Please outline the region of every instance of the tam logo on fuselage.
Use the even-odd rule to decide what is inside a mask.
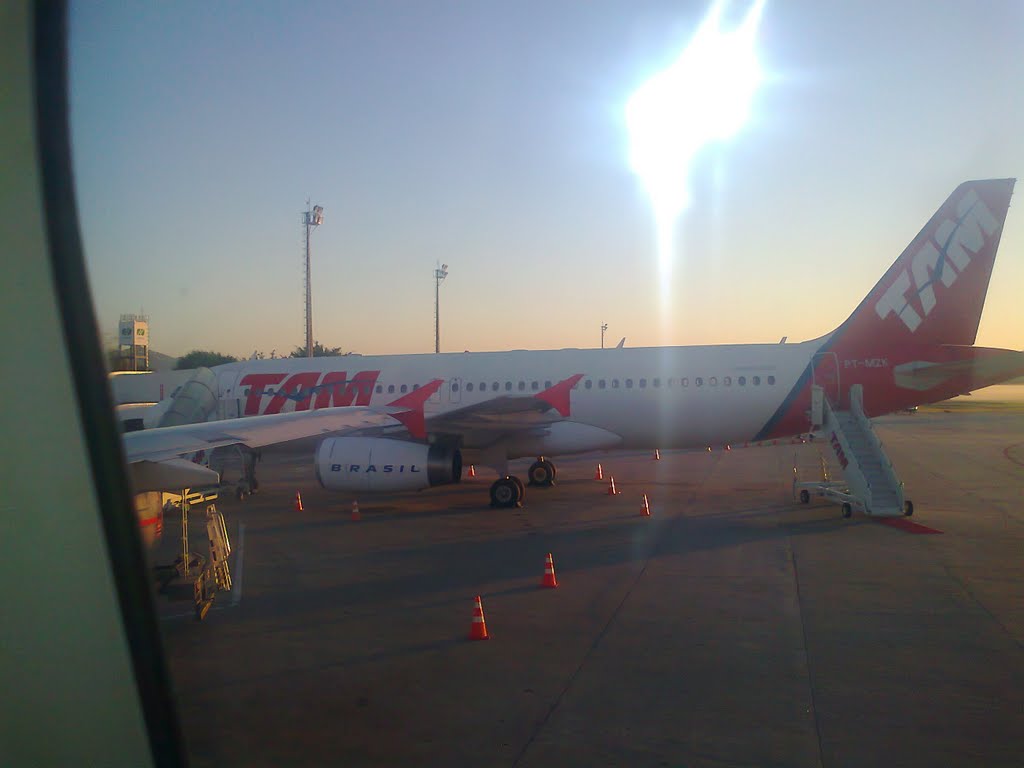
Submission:
[[[909,272],[905,268],[876,303],[876,312],[882,320],[892,313],[896,313],[910,331],[914,332],[936,305],[934,283],[937,278],[948,288],[952,286],[958,276],[971,262],[971,256],[977,254],[985,244],[985,239],[997,230],[998,222],[973,189],[958,201],[956,209],[957,220],[944,219],[936,228],[931,240],[927,242],[913,255]],[[911,287],[911,273],[922,312],[918,312],[911,304],[907,294]]]
[[[290,410],[300,411],[323,408],[355,405],[364,406],[369,405],[375,384],[381,371],[365,371],[357,373],[349,380],[345,371],[322,372],[315,371],[297,373],[290,375],[283,373],[253,373],[245,375],[238,384],[246,396],[244,415],[275,414]],[[266,396],[270,398],[265,407],[261,407]],[[288,406],[294,402],[294,409]]]

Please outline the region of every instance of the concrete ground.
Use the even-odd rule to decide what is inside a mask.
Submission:
[[[670,766],[1023,765],[1024,757],[1024,408],[946,413],[940,408],[880,419],[876,426],[916,506],[915,520],[942,535],[917,535],[857,516],[843,521],[836,507],[819,501],[802,507],[790,497],[791,464],[813,467],[817,449],[811,445],[692,453],[612,453],[560,460],[557,487],[528,491],[525,509],[494,511],[485,506],[491,475],[423,493],[360,499],[362,520],[350,520],[350,498],[321,491],[307,456],[269,456],[260,467],[261,493],[247,501],[221,500],[235,544],[235,593],[222,595],[204,623],[192,621],[189,603],[161,601],[166,645],[193,765],[601,765]],[[490,641],[468,642],[473,596],[482,595]],[[559,589],[538,588],[547,552],[553,553]],[[612,498],[592,476],[598,460],[623,493]],[[642,493],[649,495],[653,516],[640,516]],[[301,489],[305,512],[293,512],[294,490]],[[174,524],[169,520],[164,550],[173,550]]]

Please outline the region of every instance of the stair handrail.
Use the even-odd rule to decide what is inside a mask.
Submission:
[[[876,454],[881,458],[880,462],[883,472],[889,481],[890,486],[896,491],[898,507],[902,510],[904,503],[904,496],[903,483],[897,475],[891,460],[885,451],[880,440],[875,431],[872,423],[864,411],[863,398],[863,385],[855,384],[850,387],[850,411],[854,416],[874,448]]]
[[[834,433],[847,457],[847,462],[855,462],[855,474],[851,472],[848,466],[843,467],[845,479],[849,486],[852,495],[861,499],[865,509],[871,509],[873,503],[871,483],[865,474],[844,430],[828,397],[825,397],[823,403],[824,414],[826,423]]]

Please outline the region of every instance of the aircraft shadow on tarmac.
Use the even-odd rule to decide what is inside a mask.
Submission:
[[[791,503],[745,510],[672,517],[623,517],[587,527],[541,528],[534,531],[519,530],[508,535],[439,542],[339,556],[338,565],[343,571],[364,574],[363,580],[296,592],[285,591],[247,597],[247,609],[272,612],[279,619],[295,613],[318,612],[325,605],[344,608],[344,619],[376,612],[375,606],[397,600],[425,606],[465,601],[467,595],[495,596],[536,589],[536,567],[548,552],[555,552],[559,575],[630,564],[640,568],[648,561],[807,535],[837,533],[868,524],[867,520],[841,520],[830,507],[795,508]],[[298,523],[305,527],[330,528],[367,524],[374,516],[368,515],[356,524],[344,519]],[[439,510],[434,514],[480,514],[478,507],[468,510]],[[365,578],[365,574],[402,573],[398,578]],[[787,520],[786,513],[802,513],[803,517]],[[809,509],[821,515],[807,520]],[[276,528],[266,528],[260,534],[273,534]],[[507,585],[521,579],[522,587]]]

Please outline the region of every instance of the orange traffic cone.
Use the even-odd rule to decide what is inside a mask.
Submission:
[[[541,583],[541,587],[550,588],[557,588],[558,584],[555,575],[552,554],[548,553],[546,557],[544,574]]]
[[[616,488],[614,478],[610,475],[608,488],[607,495],[618,495],[619,493]]]
[[[295,497],[294,508],[295,512],[300,512],[304,511],[300,493],[299,491],[296,491]]]
[[[648,498],[646,494],[643,494],[643,498],[641,510],[641,516],[651,516],[651,513]]]
[[[471,628],[469,635],[469,640],[485,640],[489,638],[482,607],[482,602],[480,596],[476,596],[472,621]]]
[[[357,521],[361,520],[361,514],[357,500],[353,500],[352,504],[351,513],[351,521]]]
[[[603,472],[601,464],[599,463],[596,469],[594,479],[598,481],[603,480]]]
[[[470,478],[476,478],[475,465],[471,464],[469,469],[468,476]]]
[[[660,451],[659,449],[655,449],[653,456],[653,460],[658,461],[662,460],[661,459],[660,455]]]

